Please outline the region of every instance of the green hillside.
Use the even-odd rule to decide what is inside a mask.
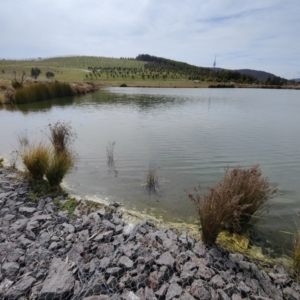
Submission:
[[[185,63],[146,54],[142,54],[134,58],[114,58],[91,56],[69,56],[46,58],[42,58],[31,60],[0,60],[0,79],[10,80],[15,79],[19,80],[23,76],[26,80],[31,80],[31,72],[32,68],[38,68],[41,72],[38,78],[39,81],[48,80],[45,73],[50,72],[53,74],[52,80],[65,81],[69,82],[92,81],[98,85],[104,85],[117,86],[121,84],[125,84],[129,86],[192,87],[204,87],[210,84],[254,84],[260,84],[259,80],[251,74],[243,74],[237,71],[199,67]],[[276,76],[276,80],[268,81],[268,85],[277,84],[285,83]]]

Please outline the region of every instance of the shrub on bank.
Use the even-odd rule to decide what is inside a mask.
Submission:
[[[211,188],[207,194],[201,195],[195,187],[195,194],[188,193],[188,195],[196,207],[201,226],[202,238],[205,243],[215,243],[219,232],[226,229],[232,232],[242,233],[251,224],[257,219],[257,215],[261,210],[269,199],[274,195],[276,189],[270,185],[267,179],[263,177],[260,168],[256,165],[249,169],[242,169],[238,167],[231,170],[229,168],[225,169],[225,173],[224,177],[216,186]]]
[[[15,104],[20,104],[34,102],[41,101],[53,98],[61,97],[70,96],[74,95],[74,92],[71,87],[70,84],[66,83],[55,82],[53,83],[42,83],[32,84],[28,86],[20,88],[15,91],[14,100]]]

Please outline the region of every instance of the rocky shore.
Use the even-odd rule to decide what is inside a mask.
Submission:
[[[96,208],[91,212],[86,201],[81,200],[74,212],[76,217],[71,220],[68,216],[68,211],[58,210],[59,205],[68,201],[62,196],[55,198],[47,197],[31,200],[28,184],[15,173],[0,167],[0,299],[83,299],[87,300],[108,299],[138,300],[173,299],[189,300],[196,299],[231,299],[235,300],[244,299],[262,300],[273,299],[300,299],[300,286],[292,280],[284,268],[278,264],[263,271],[253,262],[245,256],[229,252],[217,246],[208,247],[184,233],[177,234],[172,229],[158,229],[149,219],[137,224],[126,224],[122,218],[122,212],[116,204]]]

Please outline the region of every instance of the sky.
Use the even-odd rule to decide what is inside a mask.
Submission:
[[[110,57],[135,57],[139,54],[148,54],[184,62],[198,66],[212,67],[216,56],[216,67],[230,69],[250,69],[266,71],[288,79],[300,77],[300,0],[153,0],[0,0],[0,59],[42,58],[69,55],[88,55]]]

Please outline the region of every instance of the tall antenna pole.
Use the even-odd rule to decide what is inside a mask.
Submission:
[[[214,69],[216,66],[216,55],[215,58],[213,65]]]

